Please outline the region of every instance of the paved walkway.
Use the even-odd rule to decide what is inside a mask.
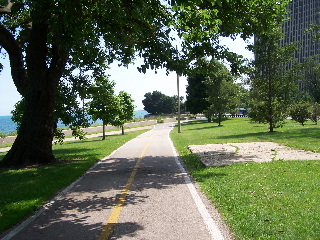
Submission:
[[[98,239],[119,239],[186,240],[231,239],[224,224],[222,223],[213,207],[199,194],[196,188],[191,182],[179,160],[168,134],[173,127],[169,124],[162,124],[132,140],[98,163],[81,178],[68,188],[56,199],[39,211],[34,218],[29,219],[17,228],[0,236],[3,240],[14,239],[18,240],[27,239],[37,240],[50,239],[75,239],[79,240]]]

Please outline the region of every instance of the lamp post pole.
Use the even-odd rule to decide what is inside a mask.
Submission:
[[[180,117],[181,119],[180,103],[180,98],[179,83],[179,75],[177,71],[177,86],[178,102],[178,133],[181,133],[181,124]],[[177,55],[179,55],[178,53],[178,49],[176,44],[176,47]]]
[[[181,120],[180,122],[181,115],[180,102],[180,98],[179,83],[179,75],[177,72],[177,86],[178,102],[178,133],[181,133]]]

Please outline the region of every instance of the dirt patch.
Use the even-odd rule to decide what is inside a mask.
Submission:
[[[236,143],[218,144],[196,145],[190,145],[189,148],[192,152],[200,156],[201,160],[207,167],[214,166],[223,166],[233,164],[237,164],[253,162],[266,162],[278,160],[320,160],[320,153],[315,153],[310,151],[298,150],[294,150],[287,146],[282,145],[272,142],[254,142],[250,143]]]

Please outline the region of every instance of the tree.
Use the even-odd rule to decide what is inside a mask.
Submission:
[[[103,136],[102,140],[105,140],[105,126],[108,124],[115,125],[119,124],[118,119],[120,109],[119,102],[119,98],[115,95],[114,90],[115,83],[107,78],[103,75],[101,75],[96,78],[96,84],[92,85],[90,90],[92,99],[87,103],[88,107],[88,112],[92,117],[94,121],[101,119],[103,123]]]
[[[231,68],[232,72],[236,72],[242,69],[238,67],[242,65],[242,57],[234,53],[230,53],[225,47],[219,44],[219,39],[221,36],[225,37],[229,36],[234,37],[238,34],[244,39],[250,38],[253,34],[257,34],[265,31],[281,21],[285,18],[288,11],[287,6],[290,0],[279,1],[269,0],[264,1],[256,0],[239,0],[205,1],[199,0],[191,1],[177,0],[172,2],[178,3],[173,8],[177,17],[175,25],[179,36],[184,40],[182,43],[183,54],[181,57],[184,62],[193,63],[202,57],[211,56],[216,59],[225,59],[231,63]]]
[[[173,97],[168,96],[164,96],[161,100],[159,107],[161,114],[171,114],[177,112],[177,102],[175,98]]]
[[[131,95],[123,91],[121,91],[118,95],[119,105],[118,114],[115,120],[116,123],[115,124],[116,126],[120,126],[122,129],[122,133],[124,136],[124,125],[125,123],[133,120],[134,118],[134,110],[135,106],[133,104],[134,100],[131,97]]]
[[[59,120],[65,125],[72,129],[72,135],[75,137],[79,137],[79,139],[84,139],[85,134],[80,128],[90,127],[90,118],[87,114],[84,101],[89,97],[88,89],[92,83],[92,77],[81,73],[78,75],[64,75],[60,80],[56,97],[54,112],[54,120],[55,124],[54,129],[54,136],[60,140],[57,141],[61,142],[64,140],[65,136],[62,130],[57,129],[57,124]],[[81,102],[78,101],[80,97]]]
[[[145,99],[141,100],[144,106],[144,110],[154,115],[167,114],[171,114],[175,112],[176,112],[176,102],[174,97],[171,97],[164,94],[158,91],[152,91],[154,92],[149,92],[144,95]]]
[[[311,24],[307,30],[306,32],[308,33],[312,33],[314,42],[316,42],[320,41],[320,24],[318,23],[314,24]]]
[[[65,84],[70,82],[70,79],[66,78],[64,83],[61,83],[58,87],[54,112],[54,135],[58,140],[56,141],[62,143],[65,137],[65,135],[62,130],[57,128],[58,121],[61,121],[65,125],[72,129],[72,135],[75,137],[79,137],[79,139],[83,139],[85,134],[81,129],[90,126],[89,122],[89,118],[84,108],[84,103],[81,107],[78,100],[78,94],[77,94],[80,89],[74,89],[75,86],[71,83],[72,84]],[[17,133],[19,131],[23,117],[25,106],[25,101],[23,97],[21,100],[17,102],[13,111],[11,111],[12,115],[12,119],[17,125]],[[81,82],[86,85],[87,89],[89,82],[78,79],[78,86]],[[85,99],[87,94],[86,94],[81,96],[83,101]]]
[[[253,47],[256,57],[253,63],[255,68],[251,77],[253,102],[249,116],[255,121],[269,124],[269,131],[273,132],[274,128],[281,127],[287,116],[287,111],[291,101],[291,94],[294,89],[297,88],[297,72],[294,66],[293,55],[296,47],[292,45],[284,46],[279,45],[282,37],[279,27],[275,27],[267,32],[261,34],[257,37]]]
[[[312,109],[311,120],[317,125],[320,115],[320,105],[319,103],[315,103],[312,105]]]
[[[137,1],[133,2],[95,1],[88,0],[80,1],[48,1],[44,0],[34,1],[21,1],[15,4],[9,0],[6,8],[0,8],[0,46],[8,53],[12,72],[12,77],[17,89],[24,99],[25,103],[24,112],[18,136],[15,142],[3,161],[6,165],[24,165],[30,163],[38,163],[42,164],[51,163],[55,160],[52,150],[52,144],[55,122],[54,110],[61,78],[67,72],[74,73],[74,69],[80,68],[87,71],[97,70],[103,71],[105,64],[117,59],[126,64],[130,62],[135,53],[144,54],[146,60],[142,70],[146,70],[147,66],[154,68],[160,64],[165,67],[168,56],[175,51],[170,42],[168,30],[165,23],[170,19],[168,12],[158,1]],[[77,85],[77,81],[72,84]]]
[[[161,112],[160,105],[161,99],[165,97],[165,95],[158,91],[154,91],[152,92],[153,93],[149,92],[144,95],[145,98],[142,101],[142,102],[144,106],[144,110],[154,115],[160,114]]]
[[[1,5],[8,3],[6,7],[0,7],[0,47],[9,55],[12,77],[18,91],[24,97],[25,105],[19,133],[11,149],[3,160],[4,164],[17,166],[36,163],[43,164],[51,163],[55,160],[52,150],[52,143],[55,121],[54,112],[59,86],[66,83],[61,82],[63,74],[75,74],[75,69],[80,69],[86,72],[98,71],[102,72],[106,65],[116,59],[125,64],[131,63],[136,55],[144,58],[144,64],[138,69],[144,73],[147,69],[154,69],[161,67],[176,71],[180,74],[196,59],[203,56],[216,56],[233,62],[232,67],[237,70],[237,56],[218,44],[220,36],[232,36],[240,33],[242,38],[247,38],[267,27],[271,23],[285,14],[287,1],[265,0],[231,1],[227,0],[217,1],[170,1],[148,0],[126,1],[119,0],[113,1],[94,1],[90,0],[72,1],[61,0],[51,1],[44,0],[30,1],[22,0],[18,2],[0,0]],[[173,29],[177,29],[177,34],[182,40],[182,51],[179,57],[175,48],[171,42]],[[75,77],[72,85],[77,86],[77,81]]]
[[[202,73],[197,73],[187,78],[188,84],[186,88],[186,94],[187,92],[186,101],[186,107],[188,111],[193,114],[203,113],[204,111],[208,109],[209,105],[208,101],[207,100],[208,96],[205,83],[206,75]]]
[[[234,78],[228,69],[221,63],[215,60],[212,60],[209,65],[210,69],[210,73],[207,78],[205,82],[206,90],[207,88],[207,93],[209,97],[207,98],[209,105],[208,112],[217,117],[218,124],[220,127],[223,120],[223,115],[228,112],[234,111],[238,107],[239,101],[239,86],[234,82]]]
[[[303,89],[300,90],[305,91],[313,98],[314,102],[320,103],[320,56],[316,54],[316,56],[306,59],[304,63],[302,63],[302,69],[304,76],[302,83]]]
[[[173,104],[174,108],[172,112],[176,112],[174,113],[178,112],[178,106],[179,100],[177,95],[175,95],[171,98],[173,99]],[[181,113],[186,112],[185,101],[183,96],[180,96],[180,111]]]
[[[245,114],[246,114],[249,107],[250,97],[250,93],[249,89],[243,86],[244,85],[239,85],[239,94],[238,92],[239,97],[239,101],[238,106],[239,108],[243,108],[246,109],[244,113]]]
[[[297,103],[290,107],[290,115],[294,121],[301,123],[302,126],[304,126],[304,123],[309,120],[312,116],[313,111],[312,106],[310,103],[302,102],[301,103]]]

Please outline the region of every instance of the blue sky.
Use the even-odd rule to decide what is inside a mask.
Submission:
[[[145,74],[138,72],[137,67],[139,64],[139,60],[137,60],[135,65],[131,65],[127,68],[123,67],[119,67],[117,63],[112,64],[106,74],[111,75],[110,79],[115,81],[116,85],[115,87],[117,92],[121,91],[125,91],[129,93],[135,101],[136,110],[142,110],[143,106],[142,102],[145,93],[157,90],[168,96],[177,95],[177,77],[174,72],[170,73],[167,77],[165,69],[157,70],[157,74],[153,71],[149,71]],[[4,62],[4,70],[0,74],[0,116],[11,115],[10,113],[13,109],[16,102],[21,98],[15,87],[11,78],[9,61],[6,59],[3,61],[1,58],[1,62]],[[242,55],[247,58],[251,58],[253,57],[252,53],[245,49],[246,45],[241,39],[237,38],[235,41],[228,39],[223,39],[223,44],[227,46],[235,52]],[[186,86],[187,84],[186,77],[180,77],[180,95],[185,97]]]

